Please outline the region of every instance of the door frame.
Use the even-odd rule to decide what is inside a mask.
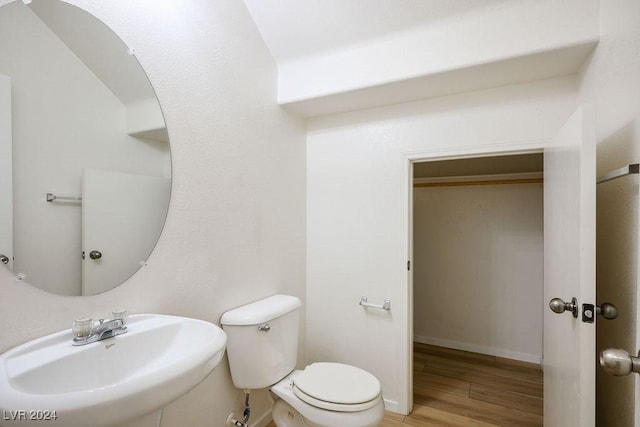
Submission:
[[[413,410],[413,250],[413,167],[415,163],[446,160],[462,160],[460,159],[539,153],[544,153],[545,149],[551,146],[553,140],[549,139],[526,141],[515,141],[509,144],[461,147],[448,149],[428,150],[409,153],[405,153],[403,160],[404,167],[403,216],[403,246],[406,250],[405,257],[411,268],[406,268],[402,285],[402,305],[406,314],[401,320],[403,324],[401,328],[402,334],[401,339],[404,344],[400,349],[400,367],[401,380],[398,412],[407,415]]]

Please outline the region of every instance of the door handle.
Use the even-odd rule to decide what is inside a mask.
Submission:
[[[617,318],[618,314],[618,309],[614,304],[608,303],[603,303],[599,306],[595,306],[592,304],[583,304],[583,310],[582,321],[586,323],[593,323],[595,315],[601,315],[604,319],[611,320]]]
[[[595,311],[596,315],[600,315],[604,318],[609,320],[617,318],[618,314],[618,309],[614,304],[610,303],[602,303],[601,306],[596,306]]]
[[[574,318],[578,318],[578,307],[577,298],[573,297],[570,302],[566,302],[559,298],[554,298],[549,302],[549,306],[551,310],[555,313],[560,314],[566,311],[571,311]]]
[[[96,250],[92,250],[89,255],[90,258],[94,260],[100,259],[102,257],[102,253],[100,251]]]
[[[621,349],[607,348],[602,351],[600,355],[600,364],[607,373],[617,376],[624,376],[630,374],[631,372],[640,373],[640,352],[638,353],[638,357],[630,356],[626,350]]]
[[[0,254],[0,262],[1,262],[6,265],[7,264],[9,263],[9,259],[6,255],[2,254]]]

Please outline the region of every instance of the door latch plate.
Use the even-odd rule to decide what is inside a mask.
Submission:
[[[594,323],[595,314],[595,308],[594,304],[583,304],[582,307],[582,322],[587,323]]]

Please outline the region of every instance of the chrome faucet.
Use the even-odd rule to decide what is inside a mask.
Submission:
[[[93,319],[82,318],[75,321],[72,329],[74,336],[72,343],[75,346],[85,345],[94,342],[99,341],[119,335],[127,332],[127,327],[123,318],[91,320]]]

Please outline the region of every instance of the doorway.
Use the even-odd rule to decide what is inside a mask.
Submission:
[[[491,406],[501,399],[512,399],[519,404],[526,401],[532,410],[516,405],[514,412],[530,418],[533,426],[542,415],[541,379],[543,295],[543,152],[493,154],[474,157],[416,160],[412,162],[411,186],[410,251],[413,314],[411,320],[413,333],[411,339],[415,342],[414,391],[420,390],[428,395],[434,406],[447,406],[433,396],[458,401],[466,392],[468,399],[477,400],[476,406]],[[427,374],[432,390],[422,390],[421,378]],[[424,353],[431,358],[432,368],[424,369]],[[521,390],[534,389],[530,396]],[[458,359],[460,363],[449,363],[450,359]],[[414,395],[418,405],[421,396]]]

